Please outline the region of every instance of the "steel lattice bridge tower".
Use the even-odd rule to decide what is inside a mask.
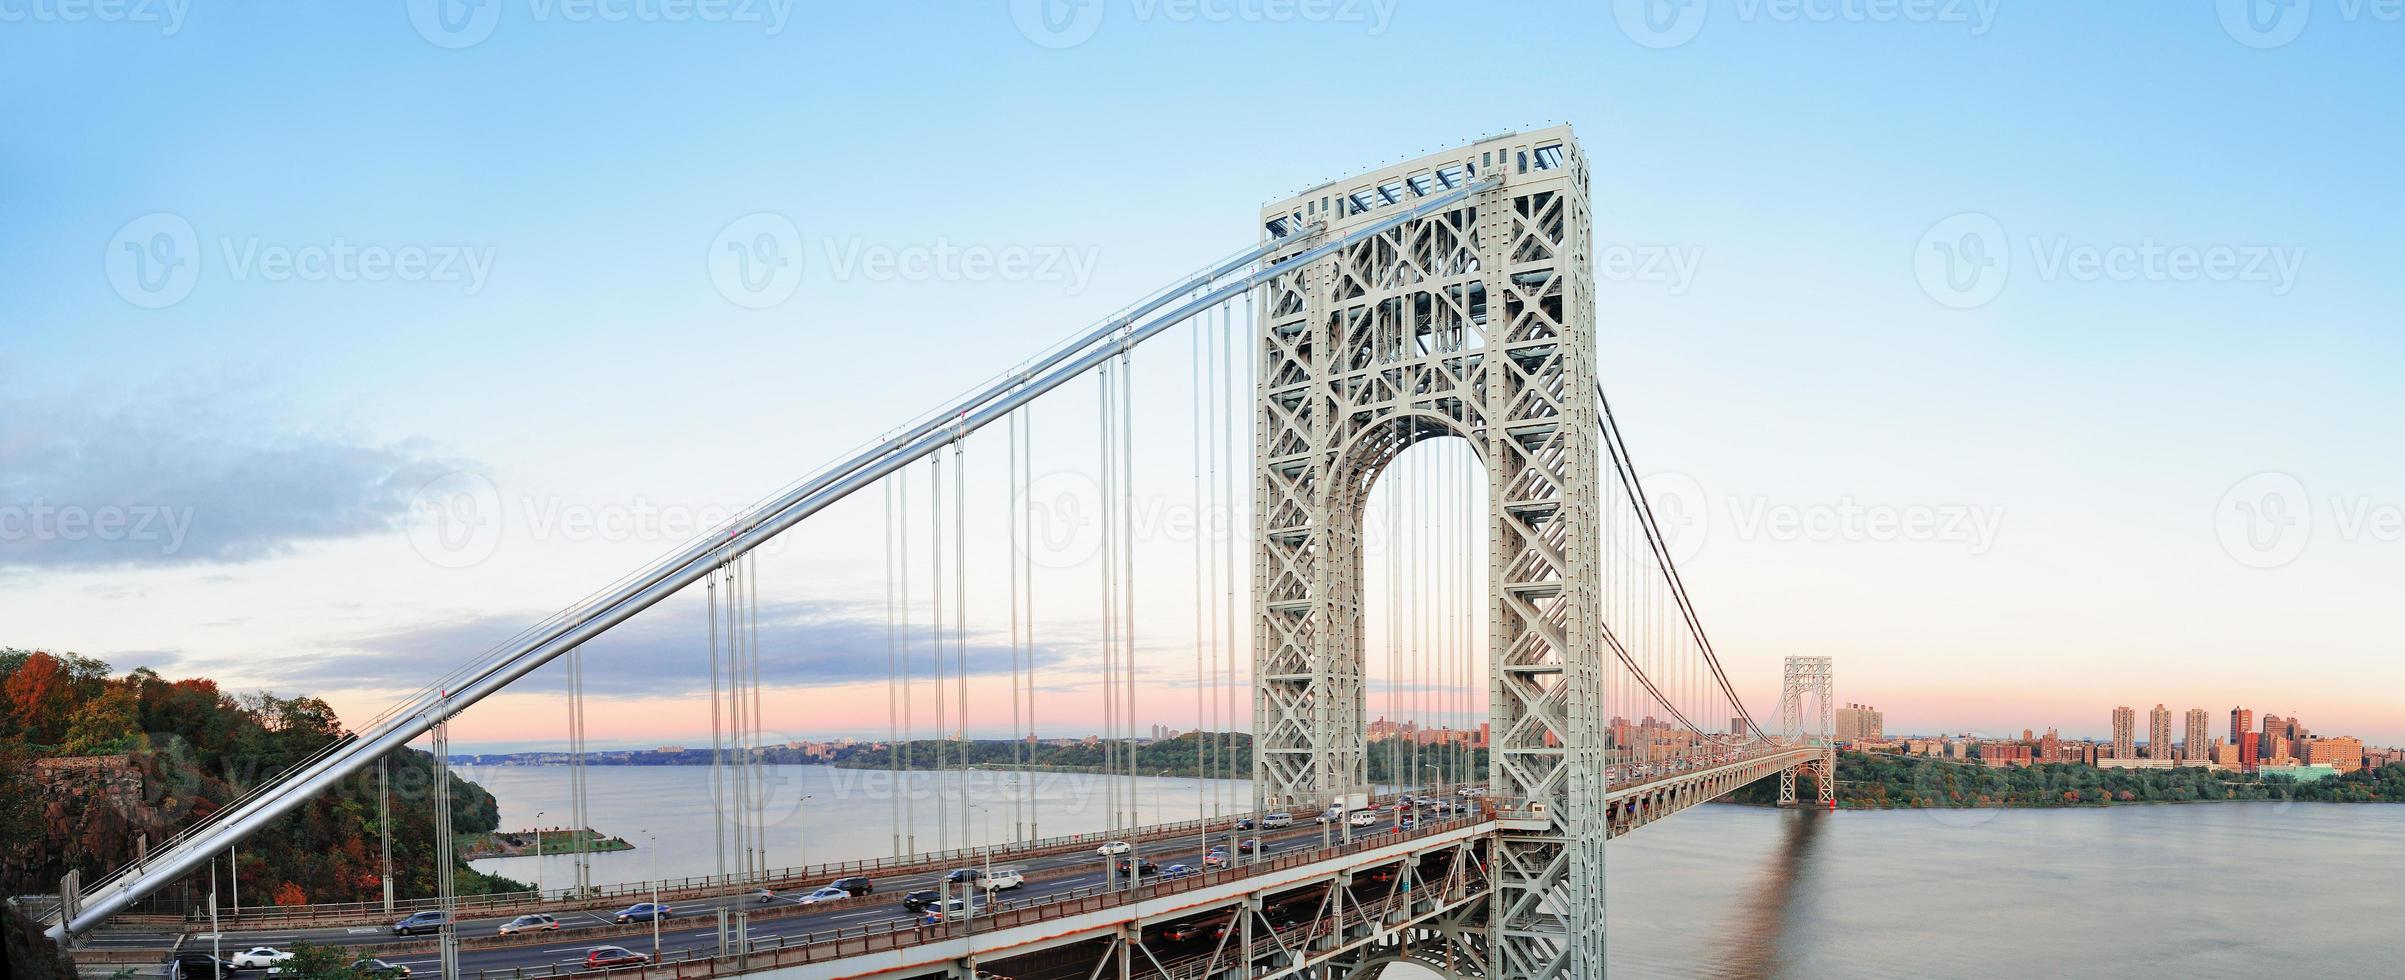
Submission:
[[[1005,419],[1018,439],[1024,407],[1078,377],[1102,377],[1104,416],[1112,406],[1110,367],[1160,333],[1244,306],[1251,314],[1235,347],[1250,364],[1251,522],[1249,576],[1254,815],[1308,812],[1370,796],[1364,527],[1373,485],[1413,445],[1461,439],[1484,478],[1484,689],[1490,740],[1485,790],[1472,807],[1409,802],[1382,829],[1299,831],[1254,855],[1183,879],[994,901],[993,911],[931,926],[783,928],[772,945],[721,925],[717,952],[642,973],[664,976],[1043,980],[1209,980],[1366,977],[1404,960],[1459,978],[1599,980],[1606,975],[1606,841],[1776,774],[1791,805],[1798,771],[1811,773],[1824,807],[1833,801],[1830,659],[1788,659],[1776,734],[1756,725],[1713,650],[1599,383],[1589,163],[1567,127],[1498,136],[1311,189],[1262,210],[1259,243],[1173,284],[766,500],[675,553],[491,650],[297,767],[85,890],[68,883],[51,934],[85,934],[340,781],[442,727],[451,716],[682,590],[748,584],[747,553],[838,501],[927,459],[955,466],[970,435]],[[699,901],[762,885],[809,890],[857,866],[770,869],[758,861],[686,889]],[[1006,859],[1072,871],[1093,840],[1043,837],[1002,845]],[[1227,826],[1134,826],[1118,831],[1145,848],[1210,841]],[[961,853],[901,853],[884,870],[915,875],[961,862]],[[1804,724],[1806,696],[1818,699],[1818,732]],[[468,915],[468,900],[442,895],[439,906]]]

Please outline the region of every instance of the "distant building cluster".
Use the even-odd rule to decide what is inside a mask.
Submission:
[[[1997,768],[2063,763],[2134,769],[2194,767],[2279,775],[2310,781],[2382,765],[2405,765],[2405,748],[2371,748],[2354,736],[2313,734],[2297,717],[2265,714],[2258,729],[2252,709],[2232,708],[2227,737],[2213,734],[2214,716],[2203,708],[2192,708],[2177,716],[2160,703],[2149,710],[2144,740],[2139,737],[2137,709],[2129,705],[2111,710],[2109,740],[2065,739],[2050,727],[2041,735],[2025,728],[2018,739],[1963,736],[1916,737],[1888,740],[1879,735],[1879,714],[1866,706],[1850,705],[1837,711],[1838,737],[1857,748],[1984,764]]]
[[[1884,740],[1884,721],[1882,712],[1868,705],[1850,703],[1834,711],[1835,738],[1842,742],[1878,742]]]
[[[1381,716],[1369,725],[1366,734],[1367,742],[1378,742],[1396,739],[1423,745],[1456,744],[1475,750],[1489,748],[1490,725],[1482,722],[1476,730],[1458,729],[1443,727],[1423,727],[1412,721],[1393,721]]]

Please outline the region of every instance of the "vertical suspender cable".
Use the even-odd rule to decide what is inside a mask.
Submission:
[[[902,824],[900,783],[899,667],[895,622],[896,613],[894,569],[894,483],[883,480],[884,523],[882,536],[886,597],[886,650],[888,657],[889,824],[892,854],[898,858],[902,853]]]
[[[1032,558],[1034,539],[1033,513],[1028,510],[1023,532],[1025,542],[1019,553],[1020,568],[1027,587],[1023,599],[1026,615],[1027,725],[1030,754],[1036,746],[1037,719],[1036,712],[1036,651],[1033,609],[1034,584]],[[1040,817],[1035,805],[1032,775],[1023,775],[1019,783],[1021,796],[1028,811],[1027,840],[1040,839]],[[1021,444],[1021,472],[1032,486],[1032,444],[1034,437],[1032,425],[1032,406],[1023,410],[1027,440]]]
[[[918,764],[915,745],[914,692],[910,625],[911,613],[908,534],[909,512],[906,468],[894,471],[896,502],[895,538],[897,607],[899,619],[896,633],[902,707],[901,737],[896,750],[897,774],[893,791],[902,798],[904,849],[900,853],[917,853],[916,837],[915,800],[910,788],[917,783],[916,772]]]
[[[1206,688],[1209,676],[1205,662],[1206,621],[1210,619],[1204,600],[1209,589],[1205,568],[1209,551],[1207,535],[1201,531],[1206,525],[1203,462],[1207,452],[1203,426],[1207,413],[1203,398],[1204,346],[1210,323],[1206,312],[1190,326],[1190,405],[1192,412],[1193,467],[1192,479],[1197,520],[1194,541],[1194,574],[1192,582],[1194,621],[1195,717],[1193,726],[1197,777],[1208,780]],[[1204,790],[1197,794],[1197,813],[1207,851],[1211,784],[1203,781]]]
[[[708,645],[712,700],[711,711],[712,736],[711,791],[715,844],[714,849],[715,873],[722,887],[727,880],[726,804],[724,796],[722,694],[722,673],[720,667],[718,590],[721,573],[714,570],[705,580],[705,600],[708,607]],[[717,911],[718,943],[721,954],[726,951],[726,903],[722,901]]]
[[[1027,773],[1021,706],[1022,657],[1020,608],[1022,591],[1018,505],[1027,488],[1021,477],[1019,460],[1020,428],[1024,422],[1025,409],[1013,412],[1007,421],[1005,508],[1008,545],[1004,558],[1009,564],[1009,580],[1011,671],[1011,756],[1014,788],[1032,777]],[[1012,802],[1014,840],[1026,840],[1024,797],[1014,791]]]
[[[949,726],[947,720],[947,682],[944,663],[943,584],[942,458],[932,453],[928,457],[931,482],[929,513],[931,521],[931,593],[932,608],[929,628],[935,673],[935,699],[936,717],[934,745],[935,795],[937,806],[937,846],[940,852],[950,850],[949,784],[950,777],[945,771]]]
[[[1103,668],[1103,784],[1109,828],[1115,831],[1121,827],[1116,758],[1119,747],[1117,722],[1115,605],[1112,590],[1116,561],[1111,539],[1115,525],[1112,486],[1114,476],[1112,422],[1114,360],[1104,359],[1098,367],[1098,473],[1099,491],[1097,506],[1100,528],[1101,653]],[[1118,883],[1115,870],[1105,876],[1114,889]]]
[[[1136,571],[1134,563],[1133,428],[1132,392],[1134,387],[1132,367],[1132,344],[1123,344],[1120,358],[1122,373],[1120,388],[1121,409],[1120,430],[1121,445],[1119,490],[1122,503],[1122,531],[1119,538],[1124,563],[1120,593],[1123,633],[1125,717],[1132,737],[1135,716],[1136,665],[1135,629],[1133,612]],[[1128,799],[1131,814],[1130,826],[1142,826],[1136,783],[1136,754],[1131,750],[1127,755]]]
[[[1228,645],[1226,664],[1229,732],[1226,739],[1232,777],[1234,766],[1235,729],[1239,726],[1238,696],[1245,688],[1237,683],[1239,645],[1249,653],[1251,645],[1242,641],[1236,627],[1238,602],[1235,590],[1240,574],[1250,583],[1237,559],[1238,539],[1250,539],[1239,528],[1249,528],[1250,508],[1243,508],[1248,521],[1243,526],[1238,523],[1237,475],[1243,467],[1237,440],[1239,410],[1250,416],[1253,394],[1247,381],[1236,374],[1234,331],[1222,330],[1223,383],[1228,385],[1228,402],[1224,417],[1223,445],[1228,456],[1224,494],[1227,509],[1224,548],[1227,572],[1225,584],[1225,633]],[[1247,351],[1251,350],[1253,323],[1252,289],[1244,292],[1246,308],[1242,328],[1247,331]],[[1262,803],[1255,785],[1248,790],[1251,809],[1258,814]],[[1259,734],[1255,731],[1250,743],[1257,758]],[[1249,449],[1250,438],[1248,426],[1244,448]],[[1247,376],[1252,359],[1247,354]],[[1248,765],[1246,777],[1253,775]]]
[[[956,660],[957,700],[954,734],[963,768],[958,786],[961,797],[958,812],[960,839],[964,847],[972,845],[968,781],[972,775],[969,743],[966,737],[969,679],[967,656],[967,600],[965,499],[968,494],[965,472],[965,437],[953,441],[954,507],[954,628],[953,643]]]

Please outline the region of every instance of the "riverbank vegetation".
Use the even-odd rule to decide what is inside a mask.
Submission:
[[[2148,769],[2106,769],[2076,764],[2049,764],[2026,767],[1989,768],[1978,764],[1916,757],[1848,752],[1838,756],[1836,798],[1840,808],[2052,807],[2147,803],[2283,800],[2335,802],[2405,802],[2405,767],[2364,770],[2313,782],[2200,768]],[[1737,803],[1775,803],[1777,780],[1768,778],[1745,787],[1729,798]],[[1808,799],[1814,792],[1807,777],[1801,790]]]
[[[0,855],[0,886],[12,894],[51,893],[66,871],[81,871],[86,885],[348,734],[331,708],[318,698],[226,693],[210,678],[169,679],[144,667],[116,677],[106,663],[79,655],[0,650],[0,838],[30,843]],[[373,768],[340,784],[240,844],[232,867],[245,905],[370,901],[382,897],[377,770]],[[436,775],[430,754],[404,749],[388,757],[396,894],[407,897],[435,894],[434,825],[429,808]],[[495,799],[475,783],[450,775],[452,826],[461,833],[489,832],[499,824]],[[527,885],[472,870],[454,858],[457,887],[463,895],[526,889]],[[165,894],[161,911],[206,902],[210,876],[205,871]],[[222,862],[217,867],[227,900],[234,891]]]

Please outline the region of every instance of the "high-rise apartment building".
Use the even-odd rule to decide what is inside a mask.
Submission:
[[[2204,763],[2213,762],[2211,739],[2209,733],[2210,716],[2203,708],[2191,708],[2186,712],[2185,739],[2182,756],[2183,760]]]
[[[2230,743],[2238,748],[2239,768],[2250,773],[2258,767],[2260,745],[2254,733],[2252,710],[2234,706],[2230,714]]]
[[[1834,720],[1836,738],[1843,741],[1883,741],[1883,713],[1871,706],[1851,703],[1836,710]]]
[[[2338,772],[2350,772],[2363,766],[2364,754],[2361,740],[2350,736],[2312,738],[2295,743],[2298,747],[2296,753],[2299,761],[2309,765],[2330,763]]]
[[[2147,757],[2159,759],[2175,759],[2172,744],[2172,716],[2163,704],[2158,703],[2149,713],[2149,739],[2147,749]]]
[[[2133,708],[2126,706],[2115,707],[2112,713],[2112,757],[2118,759],[2131,759],[2136,757],[2135,738],[2135,728],[2136,716]]]

